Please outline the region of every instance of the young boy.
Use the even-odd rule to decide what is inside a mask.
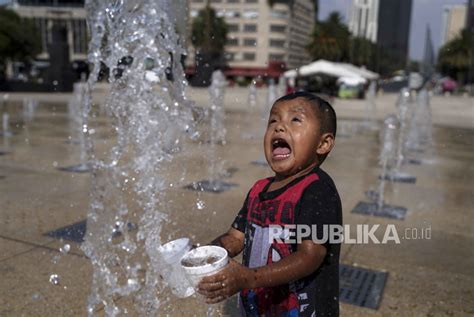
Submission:
[[[330,104],[315,95],[305,92],[296,92],[280,98],[273,105],[264,139],[265,157],[276,176],[257,181],[250,191],[243,206],[228,232],[217,238],[213,243],[224,247],[232,258],[243,251],[243,266],[232,260],[226,268],[215,275],[204,278],[198,286],[198,291],[205,296],[208,303],[217,303],[238,292],[241,314],[247,316],[339,316],[339,274],[338,269],[340,245],[323,241],[323,227],[332,224],[342,225],[341,202],[336,188],[331,178],[319,167],[333,147],[336,131],[336,114]],[[306,225],[317,233],[312,235],[305,235],[299,243],[285,243],[284,237],[270,241],[269,236],[273,234],[271,225]]]

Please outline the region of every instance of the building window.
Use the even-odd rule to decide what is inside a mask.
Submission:
[[[283,48],[285,45],[285,40],[274,39],[270,39],[269,43],[270,47],[276,47]]]
[[[246,3],[258,3],[258,0],[245,0]]]
[[[86,22],[85,20],[81,20],[75,19],[77,20],[72,20],[73,42],[73,49],[74,53],[80,54],[84,54],[87,53],[87,45],[88,41],[87,36],[87,27]]]
[[[239,44],[238,38],[228,38],[226,44],[230,46],[238,46]]]
[[[276,18],[287,18],[288,16],[288,11],[280,10],[271,10],[270,12],[270,16]]]
[[[235,59],[235,53],[230,52],[226,52],[228,53],[225,53],[225,57],[226,61],[234,61]]]
[[[253,38],[245,38],[243,42],[244,46],[256,46],[257,44],[257,40]]]
[[[270,31],[273,32],[280,33],[284,33],[286,30],[286,26],[284,25],[279,25],[274,24],[270,25]]]
[[[240,17],[240,12],[235,10],[226,10],[225,15],[226,18],[235,18]]]
[[[227,28],[229,32],[238,32],[239,30],[239,25],[237,24],[227,24]]]
[[[203,0],[193,0],[194,3],[202,3],[205,1]]]
[[[256,32],[257,30],[257,25],[255,24],[244,24],[244,32]]]
[[[284,61],[284,55],[282,54],[269,54],[269,60],[274,61]]]
[[[245,18],[250,19],[256,19],[260,16],[259,15],[258,11],[252,10],[246,10],[244,11],[242,16]]]
[[[247,61],[251,61],[255,60],[255,53],[243,53],[243,60]]]
[[[239,0],[227,0],[228,3],[238,3],[241,1]]]
[[[223,1],[221,0],[211,0],[211,3],[220,3]]]

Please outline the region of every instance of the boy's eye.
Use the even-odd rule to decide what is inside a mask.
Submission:
[[[269,122],[269,124],[275,123],[276,121],[276,119],[270,119]]]
[[[291,120],[294,122],[301,122],[301,119],[297,117],[295,117]]]

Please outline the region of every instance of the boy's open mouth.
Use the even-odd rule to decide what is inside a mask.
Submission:
[[[291,153],[291,148],[287,142],[283,139],[281,138],[277,138],[272,141],[272,150],[273,158],[277,160],[281,160],[285,159],[289,157]]]

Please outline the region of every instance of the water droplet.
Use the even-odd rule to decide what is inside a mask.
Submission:
[[[32,300],[34,301],[38,301],[42,299],[42,298],[41,294],[37,293],[34,293],[32,296]]]
[[[69,244],[65,244],[64,246],[60,248],[60,252],[64,254],[67,254],[70,250],[70,246]]]
[[[58,165],[58,162],[56,161],[55,161],[51,164],[55,167],[59,166]]]
[[[198,210],[201,210],[205,208],[205,202],[201,200],[198,200],[196,204]]]
[[[128,285],[133,287],[134,286],[138,284],[138,283],[137,279],[131,278],[130,277],[127,281],[127,283]]]
[[[52,274],[49,279],[49,282],[54,285],[59,285],[60,281],[59,275],[55,274]]]
[[[60,257],[61,256],[57,255],[52,258],[52,262],[53,264],[57,264],[59,262],[60,258]]]

